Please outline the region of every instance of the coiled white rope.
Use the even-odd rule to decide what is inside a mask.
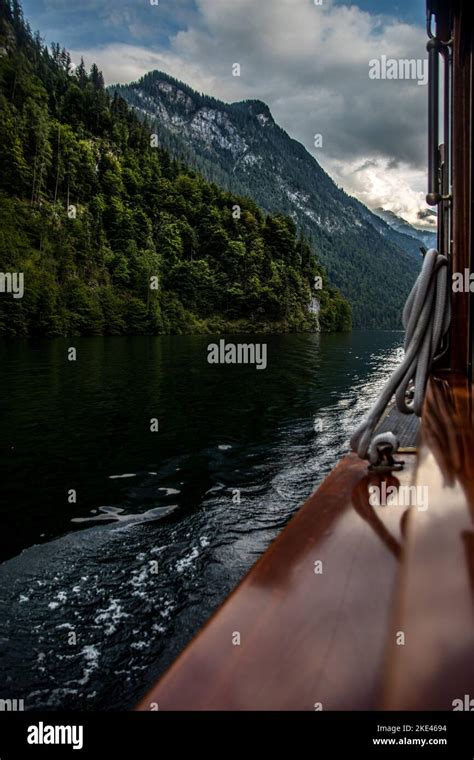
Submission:
[[[421,415],[430,368],[438,353],[442,339],[448,330],[451,318],[450,301],[448,287],[448,258],[432,248],[425,255],[421,271],[408,297],[403,312],[403,325],[405,329],[405,355],[403,361],[390,378],[368,416],[355,431],[350,441],[352,450],[360,457],[369,459],[373,465],[379,462],[381,446],[395,453],[398,447],[398,441],[392,433],[382,433],[374,437],[374,432],[389,402],[395,394],[397,408],[403,413]],[[407,391],[411,383],[415,384],[413,400],[409,402],[407,398]]]

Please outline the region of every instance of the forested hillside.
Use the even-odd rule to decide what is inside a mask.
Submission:
[[[321,330],[350,329],[350,307],[329,284],[307,241],[298,235],[293,220],[278,214],[265,215],[251,199],[226,192],[171,157],[165,150],[153,146],[150,126],[142,122],[118,95],[110,98],[96,65],[88,72],[82,63],[74,68],[68,53],[57,44],[48,51],[38,34],[32,35],[17,0],[0,0],[0,272],[24,273],[24,296],[19,300],[0,292],[0,333],[26,335],[122,334],[246,330],[296,331],[317,329],[317,303]],[[322,277],[323,290],[314,290],[314,280]]]
[[[163,147],[229,191],[249,195],[267,212],[290,215],[315,247],[319,260],[327,271],[331,284],[337,287],[352,305],[355,327],[400,328],[402,308],[420,269],[421,259],[417,243],[398,233],[361,203],[340,189],[302,144],[291,138],[275,121],[265,102],[250,100],[234,103],[227,103],[198,92],[163,72],[154,70],[134,83],[109,88],[125,98],[141,118],[148,120]]]

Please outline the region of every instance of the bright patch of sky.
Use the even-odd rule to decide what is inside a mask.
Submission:
[[[424,21],[426,10],[426,4],[425,0],[399,0],[394,2],[393,0],[360,0],[352,2],[345,0],[336,0],[335,5],[355,5],[363,11],[373,14],[378,14],[387,16],[391,16],[407,23],[419,24]]]

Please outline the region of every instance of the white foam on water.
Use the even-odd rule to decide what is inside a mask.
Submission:
[[[99,662],[100,654],[97,648],[93,645],[87,645],[82,649],[80,654],[84,656],[86,663],[83,672],[83,677],[78,682],[82,687],[89,681],[92,674],[99,666]]]
[[[197,547],[193,547],[193,549],[186,555],[184,557],[177,561],[175,566],[178,573],[181,573],[188,569],[194,565],[194,561],[199,555],[199,551]]]
[[[130,614],[124,612],[118,599],[109,599],[109,607],[105,609],[99,609],[98,614],[94,619],[94,623],[98,625],[105,625],[104,634],[108,636],[115,632],[119,623],[122,619],[130,617]]]
[[[93,523],[106,521],[109,522],[118,522],[130,524],[138,524],[158,519],[166,516],[178,508],[178,504],[174,504],[162,507],[154,507],[142,513],[125,513],[125,509],[108,506],[99,508],[100,514],[89,517],[76,517],[71,519],[71,522],[78,523]]]
[[[164,607],[161,611],[160,609],[160,614],[163,619],[169,619],[172,613],[175,609],[175,605],[170,599],[164,601]]]
[[[150,642],[148,642],[141,640],[142,641],[133,642],[130,644],[130,648],[136,650],[141,651],[150,647]]]

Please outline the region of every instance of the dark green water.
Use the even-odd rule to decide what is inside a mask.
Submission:
[[[208,365],[207,356],[208,337],[100,338],[0,343],[0,464],[0,698],[25,699],[26,708],[106,709],[130,707],[165,668],[266,547],[345,450],[351,432],[372,403],[395,364],[403,334],[372,331],[340,335],[266,336],[255,339],[268,344],[267,369],[258,371],[254,366]],[[77,362],[66,361],[68,346],[77,348]],[[254,337],[225,336],[227,341],[250,342]],[[150,419],[159,419],[159,432],[150,432]],[[70,489],[77,491],[77,503],[67,501]]]

